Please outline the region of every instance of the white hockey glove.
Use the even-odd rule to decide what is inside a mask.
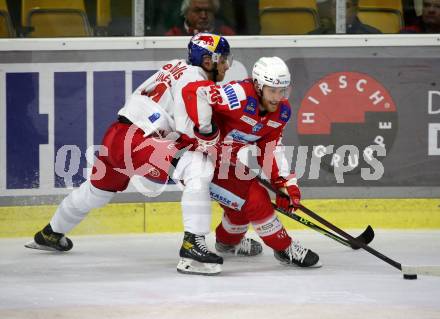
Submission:
[[[197,150],[202,151],[200,152],[208,153],[214,149],[220,139],[220,132],[217,126],[213,123],[211,124],[212,128],[210,133],[204,133],[200,132],[198,128],[194,126],[194,134],[196,139],[198,143]]]

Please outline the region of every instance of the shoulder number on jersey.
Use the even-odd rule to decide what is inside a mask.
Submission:
[[[162,71],[156,76],[155,82],[157,82],[157,85],[153,87],[151,91],[144,90],[140,93],[149,97],[157,104],[165,92],[172,84],[170,77],[172,76],[175,80],[179,79],[187,68],[188,67],[181,62],[183,61],[179,61],[176,65],[171,64],[167,64],[162,67]]]

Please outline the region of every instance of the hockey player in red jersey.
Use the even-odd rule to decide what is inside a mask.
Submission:
[[[256,255],[262,251],[261,244],[244,236],[250,223],[265,243],[274,250],[275,258],[284,264],[305,267],[317,267],[321,265],[318,255],[311,250],[303,247],[297,240],[292,240],[275,213],[267,190],[259,184],[257,180],[239,172],[240,163],[236,162],[238,150],[250,144],[257,144],[259,151],[258,162],[275,187],[284,191],[290,197],[290,201],[280,196],[276,198],[277,205],[284,210],[289,210],[300,202],[301,196],[295,175],[290,172],[281,145],[282,132],[291,115],[291,108],[287,99],[290,88],[290,73],[284,61],[277,57],[262,57],[253,66],[252,79],[230,83],[220,87],[209,81],[201,81],[188,84],[183,90],[184,99],[188,114],[198,128],[215,124],[220,128],[221,139],[216,148],[220,154],[217,158],[214,178],[210,188],[211,197],[219,202],[224,211],[222,221],[216,229],[216,249],[222,253],[233,253],[237,255]],[[229,166],[231,162],[237,164]]]
[[[181,203],[185,233],[177,269],[183,273],[220,274],[223,259],[207,249],[204,236],[210,232],[211,218],[212,214],[209,187],[214,171],[213,163],[202,152],[194,151],[193,141],[202,149],[216,143],[219,137],[219,131],[215,127],[205,126],[202,131],[204,135],[194,135],[193,124],[186,113],[182,97],[182,88],[190,82],[199,80],[222,81],[230,65],[230,45],[224,37],[207,33],[200,33],[192,38],[188,45],[188,60],[172,60],[162,66],[160,70],[139,86],[118,112],[118,120],[109,127],[103,139],[103,147],[93,169],[92,176],[62,201],[48,225],[35,234],[33,242],[28,243],[25,247],[48,250],[69,251],[74,245],[65,235],[83,220],[91,209],[104,206],[113,198],[115,193],[126,189],[132,176],[139,175],[159,183],[164,183],[170,178],[182,181],[184,186]]]

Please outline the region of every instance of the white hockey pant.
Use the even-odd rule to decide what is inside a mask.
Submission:
[[[50,222],[52,228],[54,232],[62,233],[66,233],[73,229],[77,225],[85,218],[91,209],[102,207],[108,203],[113,197],[115,193],[101,190],[95,187],[87,180],[78,188],[72,191],[60,204]]]
[[[205,155],[199,152],[193,152],[189,151],[184,153],[181,157],[173,174],[174,179],[182,180],[184,184],[184,188],[182,196],[181,203],[183,218],[184,230],[199,235],[207,235],[210,231],[211,220],[212,214],[211,209],[212,209],[209,186],[214,174],[214,166],[210,159]]]

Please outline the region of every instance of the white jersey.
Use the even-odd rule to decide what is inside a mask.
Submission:
[[[162,131],[166,133],[172,132],[176,132],[194,137],[193,129],[194,125],[193,121],[188,117],[182,97],[182,90],[188,83],[196,81],[207,80],[207,76],[201,67],[188,65],[185,60],[180,60],[176,59],[170,61],[166,64],[157,72],[140,85],[128,99],[123,107],[119,110],[118,115],[124,116],[141,129],[148,135],[154,132]]]

